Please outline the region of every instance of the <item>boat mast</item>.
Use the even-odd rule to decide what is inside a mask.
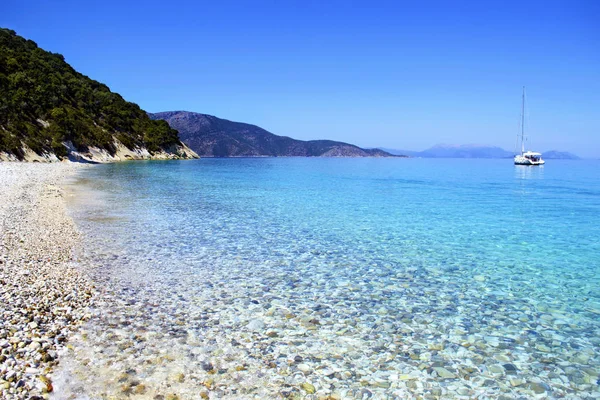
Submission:
[[[521,131],[522,129],[521,136],[521,155],[525,154],[524,153],[524,123],[525,103],[525,88],[523,85],[522,102],[522,112]]]

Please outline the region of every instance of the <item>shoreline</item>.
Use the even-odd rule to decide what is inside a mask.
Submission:
[[[95,289],[91,282],[78,266],[73,257],[74,251],[81,245],[80,236],[72,219],[67,215],[63,190],[60,184],[85,166],[75,163],[0,163],[0,227],[0,298],[2,298],[0,330],[0,397],[4,399],[37,399],[48,398],[53,389],[50,375],[58,364],[57,355],[66,345],[78,325],[89,318],[88,309],[91,305]]]

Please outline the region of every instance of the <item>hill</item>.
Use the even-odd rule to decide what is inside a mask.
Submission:
[[[511,158],[514,154],[496,146],[474,145],[457,145],[439,144],[422,151],[417,151],[399,150],[383,148],[383,150],[390,152],[392,154],[405,154],[412,157],[435,158]]]
[[[204,114],[182,111],[172,111],[149,114],[151,119],[167,121],[171,127],[179,131],[181,140],[202,157],[248,157],[271,156],[337,157],[388,157],[393,155],[378,149],[363,149],[351,144],[327,140],[319,140],[303,141],[276,135],[257,126],[245,123],[235,122]]]
[[[546,159],[563,159],[576,160],[581,159],[580,157],[572,153],[568,152],[552,150],[553,151],[548,151],[543,153],[543,158]]]
[[[496,146],[474,145],[457,145],[439,144],[418,153],[418,157],[441,158],[510,158],[514,154]]]
[[[65,61],[62,55],[49,52],[38,47],[36,43],[19,36],[12,30],[0,28],[0,159],[9,159],[47,161],[69,157],[97,161],[108,161],[144,158],[189,158],[197,156],[180,142],[177,131],[171,128],[164,121],[152,121],[138,105],[124,100],[119,94],[111,92],[107,86],[76,71]]]

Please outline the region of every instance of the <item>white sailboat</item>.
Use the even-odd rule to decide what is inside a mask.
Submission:
[[[525,121],[525,87],[523,87],[522,103],[521,124],[521,135],[520,133],[521,150],[520,154],[515,155],[514,160],[514,165],[528,165],[532,166],[545,164],[545,162],[542,158],[542,154],[537,152],[529,151],[525,151],[525,143],[526,139],[524,131]]]

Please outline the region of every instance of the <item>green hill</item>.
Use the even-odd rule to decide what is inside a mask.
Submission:
[[[125,156],[129,158],[147,158],[162,157],[188,158],[196,156],[179,141],[178,132],[163,121],[152,121],[138,105],[124,100],[119,94],[111,92],[107,86],[76,71],[65,61],[62,55],[46,51],[38,47],[36,43],[19,36],[12,30],[0,28],[0,151],[23,159],[28,147],[38,154],[54,154],[62,159],[73,153],[91,155],[90,151],[95,150],[94,154],[107,154],[113,156],[121,149],[136,150],[140,157]]]

